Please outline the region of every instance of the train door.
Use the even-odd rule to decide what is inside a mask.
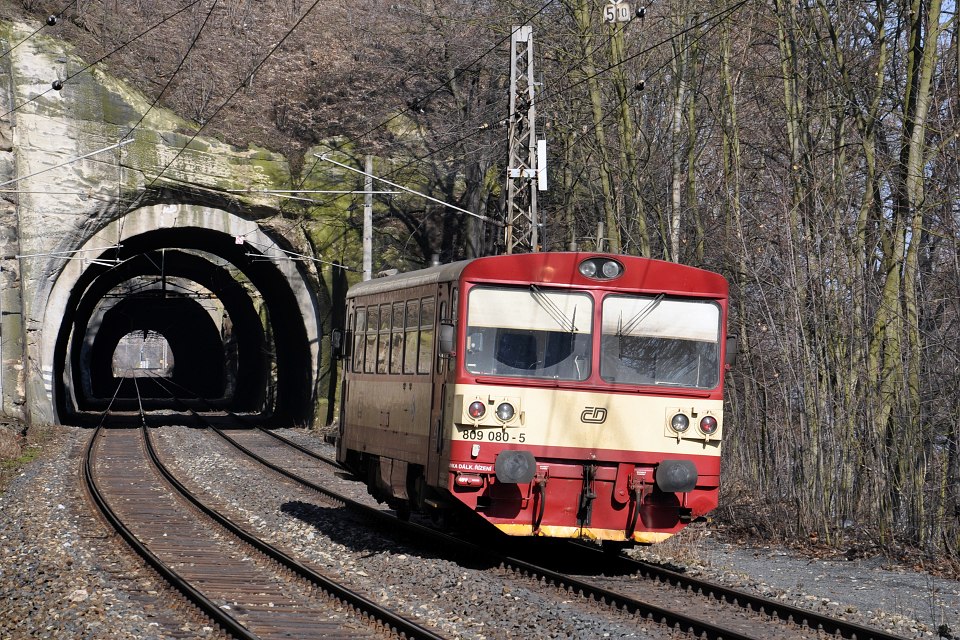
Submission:
[[[347,451],[344,436],[347,419],[346,408],[350,393],[350,381],[351,375],[355,370],[354,365],[357,354],[357,330],[363,328],[358,322],[358,315],[355,310],[354,304],[351,300],[347,305],[347,319],[341,346],[341,350],[344,356],[341,365],[341,381],[339,415],[339,436],[337,440],[338,449],[337,456],[338,461],[342,463],[346,460]],[[362,318],[359,322],[365,323],[365,314],[362,309],[360,313]],[[361,342],[359,351],[361,362],[363,350]]]
[[[446,486],[446,465],[442,463],[448,452],[444,450],[446,444],[444,434],[443,414],[445,385],[455,366],[455,359],[440,355],[439,342],[439,324],[453,322],[456,316],[456,282],[440,282],[437,292],[434,350],[434,364],[432,370],[432,396],[431,400],[429,450],[427,458],[426,480],[429,486]]]

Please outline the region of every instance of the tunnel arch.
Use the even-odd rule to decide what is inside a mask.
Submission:
[[[178,250],[166,249],[141,253],[113,269],[110,274],[98,277],[88,286],[80,302],[74,309],[74,330],[79,334],[81,327],[86,327],[83,340],[72,340],[68,371],[83,391],[92,393],[90,351],[102,321],[101,316],[105,311],[103,301],[108,294],[121,283],[152,274],[158,278],[158,282],[142,287],[141,292],[169,295],[164,285],[170,279],[185,278],[215,295],[222,305],[230,320],[235,363],[238,367],[235,375],[234,410],[255,411],[263,408],[268,363],[265,357],[266,348],[264,332],[260,317],[243,285],[232,277],[222,265],[213,265],[207,257]],[[89,409],[104,403],[94,401]]]
[[[163,336],[171,347],[176,365],[170,382],[178,388],[212,400],[224,399],[226,392],[226,355],[220,339],[220,333],[204,309],[194,301],[180,296],[157,299],[141,295],[125,298],[107,311],[90,351],[90,375],[93,398],[109,399],[121,385],[113,371],[113,356],[119,341],[127,334],[138,331],[153,331]],[[138,384],[140,393],[150,398],[161,398],[165,396],[165,389],[155,389],[156,383],[150,380],[143,380]],[[116,396],[124,398],[136,398],[130,385],[125,385]]]
[[[209,359],[196,366],[208,373],[220,368],[228,358],[235,357],[237,369],[234,394],[223,394],[227,379],[215,376],[217,384],[206,389],[211,398],[230,410],[257,411],[278,423],[311,423],[321,379],[323,319],[330,315],[325,291],[313,267],[291,259],[281,246],[290,244],[280,235],[236,214],[207,206],[165,204],[142,207],[108,224],[78,247],[88,259],[67,261],[52,287],[46,309],[41,353],[44,369],[51,371],[50,390],[56,420],[77,424],[103,397],[102,383],[113,378],[110,364],[116,344],[131,329],[160,331],[162,322],[179,316],[185,328],[174,336],[164,334],[172,344],[193,345]],[[179,278],[211,292],[221,304],[228,327],[218,327],[197,310],[195,301],[155,295],[158,278]],[[144,285],[145,292],[113,305],[103,305],[104,297],[125,284]],[[126,323],[110,310],[118,306],[126,310]],[[164,309],[158,300],[168,300],[171,309]],[[237,348],[237,356],[226,354],[228,348]]]

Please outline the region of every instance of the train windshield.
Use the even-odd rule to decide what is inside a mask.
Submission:
[[[593,331],[593,300],[589,294],[542,289],[536,284],[523,288],[473,287],[469,294],[467,316],[467,340],[464,362],[467,370],[474,375],[497,375],[581,381],[590,377],[591,339]]]
[[[632,296],[610,295],[603,300],[600,369],[600,375],[607,382],[637,385],[657,385],[713,389],[719,384],[720,308],[717,302],[671,299],[661,294],[656,296]]]

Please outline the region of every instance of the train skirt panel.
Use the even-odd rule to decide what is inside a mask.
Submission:
[[[341,447],[364,453],[424,465],[428,449],[432,385],[428,382],[405,382],[399,385],[391,381],[362,379],[353,380],[349,388],[350,397],[364,401],[344,401],[345,413],[343,418],[352,427],[342,435]]]

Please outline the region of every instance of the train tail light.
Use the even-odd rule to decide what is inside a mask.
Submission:
[[[699,428],[702,433],[708,436],[715,434],[718,430],[719,424],[715,417],[708,415],[702,418],[699,425]]]
[[[479,419],[483,417],[485,413],[486,407],[484,403],[478,400],[471,403],[468,408],[468,413],[471,418],[475,419]]]

